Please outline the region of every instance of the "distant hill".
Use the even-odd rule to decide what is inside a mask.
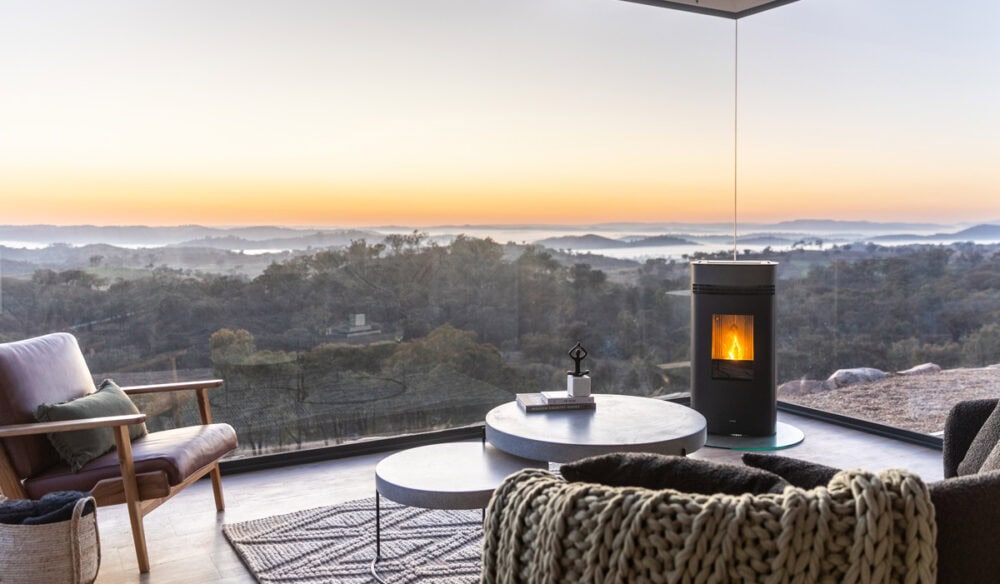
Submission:
[[[178,243],[169,244],[168,247],[185,247],[206,248],[228,250],[235,250],[257,248],[256,242],[252,243],[247,239],[233,235],[228,235],[224,236],[211,236]]]
[[[135,247],[177,246],[235,250],[246,249],[300,249],[348,245],[352,240],[361,239],[381,242],[385,235],[374,231],[343,229],[309,229],[272,226],[259,226],[224,228],[193,225],[156,227],[144,226],[108,226],[78,225],[74,226],[32,225],[22,226],[0,225],[0,241],[13,241],[37,244],[63,243],[73,245],[108,244],[118,246]]]
[[[643,247],[685,245],[697,245],[696,243],[686,239],[669,235],[663,235],[643,237],[630,237],[622,239],[613,239],[593,234],[588,234],[577,236],[564,236],[547,238],[534,242],[538,245],[553,249],[592,250],[607,249],[618,249],[638,247]]]
[[[13,226],[0,226],[0,240],[19,241],[42,244],[61,243],[80,245],[105,243],[115,245],[162,245],[193,238],[226,233],[221,230],[192,225],[167,227],[129,226],[109,226],[77,225],[71,226],[37,225]]]
[[[755,236],[751,235],[746,237],[738,237],[738,244],[774,246],[788,245],[792,244],[795,240],[771,235],[761,235]]]
[[[597,249],[607,249],[626,248],[636,244],[633,242],[628,242],[609,238],[593,234],[588,234],[577,236],[566,236],[552,237],[539,240],[535,242],[538,245],[554,249],[590,250]]]
[[[738,238],[738,245],[748,244],[749,245],[769,245],[773,246],[790,245],[794,242],[807,236],[800,234],[788,234],[776,235],[764,233],[754,234],[740,235]],[[731,244],[733,240],[732,234],[723,236],[690,236],[694,241],[702,243]]]
[[[352,240],[364,239],[370,242],[381,242],[389,230],[378,228],[356,229],[328,227],[308,228],[273,226],[220,227],[189,225],[155,227],[138,225],[107,226],[93,225],[0,225],[0,243],[9,242],[16,246],[42,246],[57,243],[75,245],[106,244],[131,248],[164,246],[199,247],[223,250],[299,250],[348,245]],[[622,222],[593,225],[467,225],[469,235],[475,237],[493,236],[497,240],[532,241],[533,231],[540,239],[536,243],[554,249],[571,249],[577,251],[622,249],[632,247],[658,247],[705,244],[728,244],[732,226],[724,224]],[[839,241],[932,242],[953,240],[985,242],[1000,241],[1000,221],[960,230],[968,224],[950,225],[818,219],[799,219],[771,224],[745,223],[740,225],[740,232],[748,234],[738,239],[747,245],[784,246],[801,239],[822,238],[827,244]],[[429,227],[427,243],[448,244],[455,236]],[[397,227],[390,232],[408,232],[411,228]]]
[[[1000,241],[1000,225],[981,224],[953,233],[938,233],[931,235],[903,234],[895,234],[872,237],[869,241],[883,241],[887,242],[896,241],[924,241],[928,242],[953,241],[994,242]]]
[[[963,240],[978,241],[986,240],[995,241],[1000,240],[1000,225],[986,224],[982,224],[954,233],[953,237]]]
[[[659,236],[654,236],[636,240],[629,244],[632,247],[670,246],[677,245],[696,245],[696,243],[689,240],[674,236],[666,235]]]
[[[903,230],[932,231],[945,228],[945,225],[925,223],[907,223],[835,220],[819,219],[799,219],[772,224],[768,227],[778,230],[807,231],[805,232],[848,231],[887,232]]]
[[[364,239],[370,243],[381,242],[384,236],[375,232],[358,230],[334,230],[330,231],[316,231],[310,234],[291,237],[270,238],[255,240],[229,235],[218,237],[209,237],[173,244],[174,247],[206,247],[215,249],[238,250],[256,249],[261,250],[296,250],[313,248],[346,247],[353,241]]]
[[[224,249],[163,246],[132,248],[120,247],[103,244],[71,245],[65,244],[55,244],[39,249],[12,248],[0,246],[0,265],[4,277],[27,277],[40,268],[58,271],[73,269],[85,269],[112,283],[130,269],[148,272],[161,267],[166,267],[193,272],[222,274],[244,277],[256,277],[273,262],[308,253],[303,251],[250,254]]]
[[[590,265],[594,269],[602,270],[610,274],[625,271],[634,271],[641,263],[631,259],[621,259],[588,252],[570,254],[550,248],[547,253],[560,264],[567,267],[583,263]],[[512,261],[519,257],[525,251],[525,246],[521,244],[504,244],[506,259]]]

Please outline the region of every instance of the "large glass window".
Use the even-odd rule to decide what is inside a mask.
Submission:
[[[689,391],[690,258],[776,260],[778,399],[921,432],[939,432],[949,406],[962,399],[1000,396],[1000,339],[1000,175],[992,146],[1000,132],[1000,73],[991,60],[1000,50],[1000,13],[992,1],[963,0],[962,7],[916,10],[905,0],[863,6],[831,0],[804,0],[739,21],[739,118],[734,120],[734,22],[615,0],[560,1],[350,0],[331,2],[118,3],[23,2],[0,25],[0,188],[6,204],[0,227],[0,340],[9,341],[64,329],[78,336],[94,376],[129,385],[219,376],[226,384],[211,393],[214,418],[234,424],[242,442],[236,456],[250,456],[471,424],[516,394],[564,387],[570,349],[578,340],[589,350],[594,392],[663,396]],[[153,429],[195,420],[196,406],[182,394],[143,401]]]
[[[921,432],[940,433],[950,407],[961,400],[1000,396],[1000,285],[1000,245],[965,243],[891,246],[837,246],[832,249],[790,252],[786,265],[808,267],[802,274],[781,280],[778,345],[780,400]]]

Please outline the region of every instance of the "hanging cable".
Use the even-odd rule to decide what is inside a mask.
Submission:
[[[739,70],[738,53],[739,55],[738,19],[734,19],[734,158],[733,181],[733,207],[734,211],[733,234],[733,240],[734,244],[733,253],[733,262],[737,261],[738,248],[737,237],[738,206],[737,208],[738,196],[738,115],[739,93]]]

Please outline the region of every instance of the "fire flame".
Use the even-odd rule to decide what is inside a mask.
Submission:
[[[717,314],[713,316],[712,335],[712,359],[716,359],[736,361],[754,360],[754,348],[753,315],[745,315]]]
[[[732,325],[730,334],[731,340],[727,356],[729,360],[743,360],[743,350],[739,342],[739,329],[734,325]]]

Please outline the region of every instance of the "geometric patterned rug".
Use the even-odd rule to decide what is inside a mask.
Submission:
[[[320,583],[371,584],[370,564],[375,555],[375,498],[368,498],[333,506],[312,509],[223,526],[223,532],[246,566],[261,583]],[[418,583],[471,584],[480,581],[482,522],[482,510],[433,510],[400,505],[381,497],[381,540],[382,558],[378,566],[379,575],[390,584]]]

